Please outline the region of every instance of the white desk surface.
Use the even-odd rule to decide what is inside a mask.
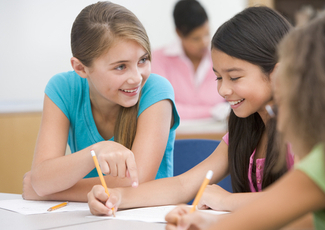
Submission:
[[[88,211],[66,212],[42,214],[28,215],[23,215],[18,213],[0,209],[0,229],[9,230],[13,230],[22,229],[26,230],[45,229],[67,229],[71,230],[78,229],[105,229],[124,230],[124,229],[161,230],[165,229],[165,224],[159,223],[151,223],[136,221],[127,221],[107,219],[102,219],[92,218],[86,217],[92,214]],[[17,199],[21,198],[21,195],[17,194],[0,193],[0,200],[8,199]]]

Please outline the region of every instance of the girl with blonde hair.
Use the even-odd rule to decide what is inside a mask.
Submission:
[[[175,136],[175,130],[179,123],[179,117],[175,107],[173,89],[167,80],[160,76],[151,73],[151,53],[149,39],[143,26],[134,14],[122,6],[109,2],[100,2],[85,7],[76,18],[71,31],[71,43],[72,53],[71,64],[74,70],[56,75],[51,79],[46,87],[45,92],[43,115],[32,166],[32,170],[24,176],[23,198],[29,199],[87,201],[86,195],[93,186],[100,183],[90,151],[95,151],[108,186],[113,187],[136,186],[140,183],[173,175],[173,147]],[[65,155],[67,142],[73,154]]]

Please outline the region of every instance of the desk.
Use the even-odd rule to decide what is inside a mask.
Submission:
[[[18,213],[0,209],[0,229],[9,230],[13,230],[22,229],[26,230],[45,229],[67,229],[71,230],[78,229],[105,229],[124,230],[126,229],[161,230],[165,229],[165,224],[157,223],[149,223],[137,221],[126,221],[106,219],[89,218],[87,216],[91,215],[89,211],[63,212],[43,214],[27,215],[23,215]],[[5,193],[0,193],[0,200],[9,199],[20,199],[22,195]]]
[[[221,140],[227,131],[227,122],[225,121],[217,121],[211,118],[207,119],[189,120],[187,120],[181,121],[179,126],[176,131],[176,139],[206,139]]]

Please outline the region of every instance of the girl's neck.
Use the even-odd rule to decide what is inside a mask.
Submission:
[[[116,120],[117,117],[121,106],[117,104],[106,103],[102,101],[94,99],[91,99],[91,106],[93,115],[96,115],[96,117],[101,117],[101,120],[107,120],[111,121],[112,120]]]
[[[120,107],[120,105],[116,104],[107,103],[107,101],[100,100],[96,100],[96,98],[90,98],[91,104],[91,108],[93,116],[94,121],[96,125],[97,129],[99,133],[103,138],[103,139],[107,140],[111,139],[114,135],[114,130],[116,121],[119,113]]]
[[[266,126],[266,125],[270,118],[270,116],[266,109],[265,110],[265,105],[263,108],[262,107],[260,111],[258,111],[258,112],[260,116],[263,121],[264,125]],[[272,100],[267,103],[267,104],[272,105],[273,105],[273,101]]]

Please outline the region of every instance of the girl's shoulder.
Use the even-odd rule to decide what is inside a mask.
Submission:
[[[171,100],[173,108],[173,111],[175,123],[179,122],[179,116],[176,109],[174,93],[173,87],[167,79],[159,75],[155,74],[151,74],[147,80],[142,90],[141,91],[141,99],[140,97],[138,116],[147,108],[152,105],[162,100],[167,100],[165,99]]]
[[[65,72],[62,72],[55,75],[51,78],[49,82],[52,83],[59,83],[63,84],[67,83],[80,82],[83,80],[75,71],[69,71]]]
[[[53,76],[49,81],[46,86],[45,90],[45,94],[63,111],[68,118],[70,117],[70,113],[77,109],[75,108],[80,105],[84,102],[87,102],[89,97],[88,84],[87,79],[82,78],[74,71],[65,72],[59,73]]]
[[[82,78],[74,71],[70,71],[66,72],[58,73],[51,78],[47,84],[45,92],[51,91],[60,92],[64,94],[68,94],[72,93],[83,92],[88,86],[88,84],[87,79]]]
[[[146,82],[144,87],[153,86],[169,87],[173,88],[172,87],[169,81],[165,78],[157,74],[153,73],[152,72]]]
[[[295,166],[295,168],[300,170],[307,174],[325,193],[325,160],[324,145],[322,144],[318,144],[314,146],[314,147],[311,151],[311,152],[298,162]]]
[[[160,94],[169,95],[170,98],[174,100],[174,90],[170,82],[165,78],[157,74],[150,74],[150,75],[142,89],[142,94],[143,96],[148,94],[153,95],[158,95]]]

